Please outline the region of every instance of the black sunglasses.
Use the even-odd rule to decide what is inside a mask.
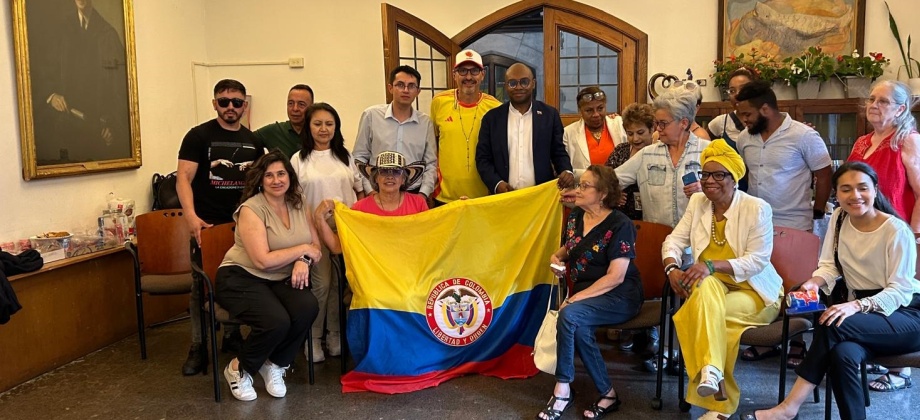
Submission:
[[[245,99],[235,98],[228,98],[222,97],[216,99],[217,105],[224,108],[228,107],[232,103],[234,108],[242,108],[245,102]]]

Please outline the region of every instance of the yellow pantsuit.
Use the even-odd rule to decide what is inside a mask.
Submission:
[[[779,311],[781,298],[768,307],[748,282],[736,283],[732,276],[720,272],[704,278],[691,291],[690,296],[674,316],[674,322],[687,371],[690,377],[686,400],[690,404],[721,413],[731,414],[736,411],[740,400],[740,389],[733,376],[733,371],[738,354],[741,335],[747,328],[769,324],[775,320]],[[725,379],[725,401],[717,401],[712,397],[700,397],[696,390],[701,380],[700,371],[706,365],[714,366],[722,371]],[[711,240],[709,245],[699,256],[699,260],[727,260],[737,258],[727,243],[721,246]],[[716,223],[716,237],[725,238],[724,228],[726,220]]]

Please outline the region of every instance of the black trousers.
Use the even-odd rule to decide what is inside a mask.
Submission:
[[[300,347],[305,341],[308,330],[312,325],[318,314],[318,301],[309,289],[294,289],[287,281],[270,281],[254,276],[240,266],[226,266],[218,269],[217,274],[216,296],[217,302],[227,310],[231,316],[250,326],[251,331],[244,343],[238,357],[240,367],[255,376],[267,359],[279,366],[289,366],[293,361]]]
[[[910,306],[900,308],[888,316],[877,313],[857,313],[845,319],[840,327],[816,325],[813,341],[804,360],[796,370],[798,375],[809,382],[816,385],[820,384],[827,372],[831,374],[830,380],[841,418],[845,420],[861,420],[866,419],[865,403],[860,372],[860,365],[875,356],[894,355],[920,351],[920,294],[916,294]]]

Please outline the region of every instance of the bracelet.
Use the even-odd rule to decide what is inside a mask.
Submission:
[[[704,260],[705,265],[707,266],[710,272],[709,274],[711,275],[716,273],[716,271],[714,265],[712,261],[708,259]]]
[[[314,262],[309,256],[303,255],[299,257],[298,260],[299,261],[303,262],[309,266],[307,267],[312,267],[312,266]]]
[[[667,277],[670,273],[671,272],[676,269],[679,269],[679,265],[675,263],[671,263],[666,266],[664,271]]]

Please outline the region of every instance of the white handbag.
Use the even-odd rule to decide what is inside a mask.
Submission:
[[[556,331],[556,327],[558,315],[558,310],[551,310],[551,303],[555,295],[558,308],[561,291],[560,285],[551,286],[556,289],[556,293],[551,292],[548,300],[546,313],[541,326],[535,338],[533,354],[535,365],[539,370],[550,374],[555,375],[557,358]]]

